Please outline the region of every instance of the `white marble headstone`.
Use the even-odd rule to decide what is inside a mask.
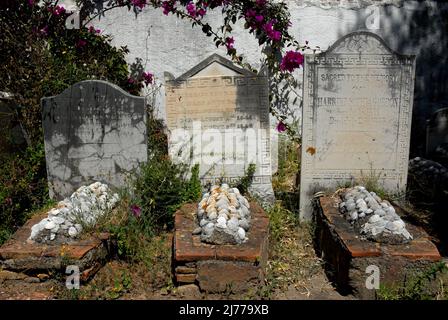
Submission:
[[[406,190],[414,86],[415,56],[402,55],[392,51],[379,36],[368,32],[355,32],[340,39],[324,53],[306,56],[304,70],[304,91],[302,125],[302,150],[301,173],[300,214],[302,219],[310,219],[312,214],[311,199],[316,192],[324,190],[335,189],[343,184],[372,174],[378,176],[380,185],[385,189],[393,192]]]

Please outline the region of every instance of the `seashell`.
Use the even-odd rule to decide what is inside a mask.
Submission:
[[[244,241],[246,237],[246,233],[243,228],[240,227],[240,229],[239,227],[237,233],[240,240]]]
[[[207,216],[209,220],[213,220],[217,218],[217,214],[216,210],[214,211],[213,211],[209,213],[208,214]]]
[[[233,217],[232,219],[231,217],[231,219],[227,221],[227,226],[231,231],[236,232],[238,230],[239,226],[239,224],[238,219],[237,219]]]
[[[216,227],[223,228],[221,229],[227,228],[227,222],[225,218],[221,217],[217,219],[217,222]]]
[[[75,227],[71,227],[68,229],[68,233],[70,237],[76,237],[78,233],[78,232]]]
[[[45,227],[44,225],[45,229],[49,230],[53,229],[56,225],[56,223],[52,221],[48,221],[45,225]]]

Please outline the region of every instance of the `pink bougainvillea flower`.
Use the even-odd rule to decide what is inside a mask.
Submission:
[[[256,15],[257,14],[255,10],[253,9],[248,9],[245,14],[246,18],[254,18]]]
[[[206,14],[206,10],[204,8],[200,8],[196,13],[198,17],[202,17]]]
[[[258,23],[262,23],[264,19],[264,16],[262,15],[257,15],[256,14],[255,19]]]
[[[57,5],[56,7],[51,10],[50,8],[50,10],[53,15],[58,16],[59,16],[65,13],[66,11],[66,9],[62,6]]]
[[[154,79],[153,77],[154,77],[152,73],[147,72],[143,72],[142,76],[143,76],[144,81],[146,85],[152,84]]]
[[[175,0],[170,0],[166,1],[163,1],[162,4],[163,13],[164,15],[168,15],[170,12],[174,12],[175,6]]]
[[[48,25],[39,30],[42,35],[46,36],[48,35],[48,31],[49,29]]]
[[[135,80],[131,77],[129,77],[127,81],[129,84],[134,84],[135,82]]]
[[[281,32],[279,31],[274,30],[273,27],[276,22],[276,20],[271,20],[263,26],[263,29],[269,38],[274,41],[279,41],[281,38]]]
[[[189,15],[193,17],[196,17],[197,12],[196,11],[196,6],[192,3],[194,2],[189,2],[186,7],[186,9]]]
[[[279,41],[281,40],[281,36],[282,36],[281,32],[279,31],[272,30],[268,36],[274,41]]]
[[[278,124],[276,130],[277,128],[277,131],[281,133],[282,132],[286,131],[286,126],[281,120]]]
[[[295,51],[288,51],[284,57],[282,59],[280,66],[280,70],[283,71],[287,71],[291,72],[295,69],[298,68],[303,65],[304,59],[304,57],[302,53]]]
[[[142,211],[140,207],[138,205],[133,204],[130,208],[132,213],[136,218],[140,218],[141,216]]]
[[[89,31],[90,33],[94,33],[98,34],[102,32],[101,31],[100,29],[96,29],[92,26],[89,27]]]
[[[141,9],[142,9],[147,5],[146,0],[131,0],[131,3],[135,6]]]
[[[256,0],[256,4],[261,7],[265,5],[267,1],[268,0]]]
[[[225,44],[228,50],[229,49],[233,49],[234,42],[234,38],[232,37],[227,37],[225,41],[226,42]]]

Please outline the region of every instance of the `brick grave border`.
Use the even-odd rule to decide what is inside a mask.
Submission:
[[[173,239],[173,265],[174,279],[177,284],[197,283],[201,290],[210,293],[235,292],[241,292],[263,283],[268,256],[268,238],[269,220],[264,210],[256,202],[250,202],[250,208],[252,217],[250,230],[247,234],[249,241],[238,245],[213,245],[204,243],[200,241],[199,235],[192,235],[192,231],[197,227],[194,216],[197,209],[197,204],[185,204],[175,214],[175,231]]]
[[[25,223],[25,225],[18,229],[10,239],[0,247],[0,269],[25,273],[29,275],[35,275],[44,272],[55,272],[65,274],[66,267],[70,265],[75,265],[79,267],[81,281],[87,281],[100,269],[109,258],[111,249],[110,236],[108,233],[101,233],[66,244],[48,244],[34,243],[27,240],[31,233],[31,227],[47,216],[46,212],[33,217]]]
[[[315,231],[315,240],[316,250],[326,263],[326,272],[341,293],[346,294],[350,293],[361,299],[376,299],[376,290],[366,288],[366,280],[372,273],[367,273],[366,268],[371,265],[378,266],[380,273],[380,283],[386,285],[390,284],[401,285],[409,277],[420,271],[424,271],[434,263],[440,261],[441,257],[435,245],[430,241],[427,233],[421,228],[406,222],[407,229],[415,238],[407,244],[393,245],[369,241],[360,238],[355,234],[352,226],[339,211],[337,198],[325,196],[316,200],[315,209],[316,226]],[[402,210],[395,206],[396,212],[403,217]]]

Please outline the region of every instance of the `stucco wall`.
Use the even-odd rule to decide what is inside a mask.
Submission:
[[[424,149],[422,132],[425,121],[431,112],[443,106],[448,100],[447,75],[444,71],[448,64],[445,51],[448,47],[447,22],[448,5],[445,3],[390,0],[298,0],[288,1],[292,22],[291,33],[301,42],[308,40],[311,46],[319,46],[324,50],[341,36],[356,30],[369,30],[382,36],[392,49],[402,53],[417,54],[417,72],[413,127],[413,146],[411,152],[415,154]],[[128,61],[132,63],[137,58],[142,58],[147,70],[154,72],[158,81],[163,82],[163,72],[167,71],[177,76],[183,73],[213,53],[225,54],[224,50],[216,48],[211,39],[207,37],[197,28],[192,28],[190,24],[173,16],[164,16],[161,10],[146,8],[137,17],[126,9],[118,9],[107,12],[105,16],[92,23],[114,37],[113,43],[118,46],[126,45],[129,49]],[[244,54],[248,62],[256,67],[260,66],[261,55],[255,38],[240,26],[234,29],[235,48]],[[212,26],[218,26],[223,17],[218,11],[207,14],[206,19]],[[160,117],[165,117],[163,88],[156,100]],[[374,14],[379,14],[379,28],[369,29],[369,22],[375,21]],[[298,72],[297,76],[301,81],[301,76]]]

